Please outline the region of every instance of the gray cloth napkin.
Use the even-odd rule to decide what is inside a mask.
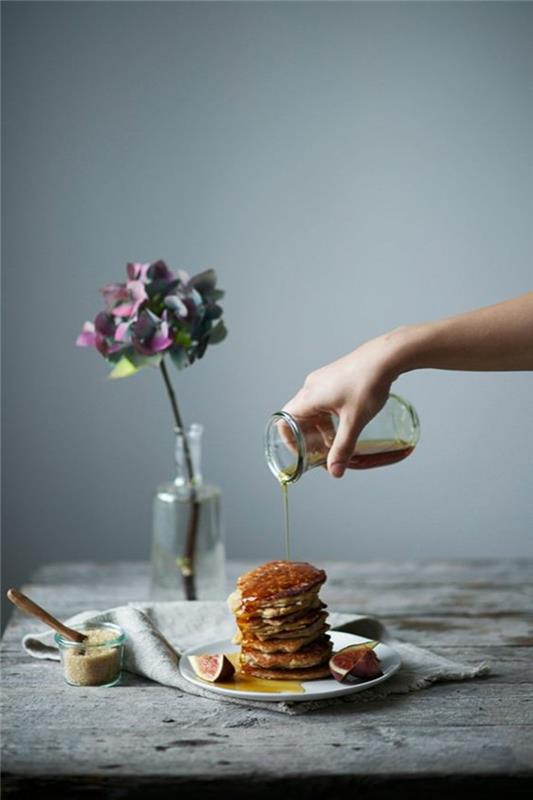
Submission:
[[[236,703],[251,707],[291,714],[300,714],[330,705],[350,703],[355,706],[374,699],[423,689],[436,682],[470,679],[486,675],[491,668],[485,662],[472,666],[451,660],[421,648],[391,638],[381,622],[373,617],[331,612],[328,617],[331,628],[386,642],[398,652],[402,660],[402,666],[396,674],[373,689],[332,699],[293,702],[244,700],[220,695],[192,684],[181,676],[178,667],[180,654],[188,648],[231,637],[236,630],[233,618],[224,602],[193,601],[178,601],[141,604],[135,603],[102,611],[84,611],[69,619],[66,624],[73,627],[82,622],[111,622],[120,625],[127,635],[124,667],[128,671],[164,685],[177,688],[184,692],[219,701]],[[26,635],[23,640],[23,648],[34,657],[59,660],[59,654],[53,639],[53,632]]]

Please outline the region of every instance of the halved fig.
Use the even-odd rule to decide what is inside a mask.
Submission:
[[[329,666],[331,673],[335,679],[341,682],[349,683],[354,682],[358,679],[363,680],[368,680],[379,677],[383,674],[381,669],[379,660],[373,649],[377,645],[377,641],[368,643],[348,646],[339,651],[332,656],[329,662]]]
[[[223,654],[216,654],[212,655],[194,655],[188,656],[194,671],[198,677],[211,682],[222,681],[227,680],[232,677],[235,672],[235,668],[231,661]]]

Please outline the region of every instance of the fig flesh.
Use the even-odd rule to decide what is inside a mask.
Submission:
[[[377,641],[358,645],[351,645],[342,649],[333,655],[329,662],[330,671],[334,678],[340,682],[349,683],[354,683],[359,680],[370,680],[379,677],[383,675],[380,665],[379,659],[375,653],[373,648],[377,645]]]
[[[235,672],[235,668],[231,661],[223,654],[215,654],[211,655],[190,655],[189,659],[195,673],[198,677],[211,682],[222,681],[230,679]]]

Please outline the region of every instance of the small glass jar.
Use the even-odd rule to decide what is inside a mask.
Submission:
[[[319,414],[311,418],[297,418],[284,411],[273,413],[267,424],[265,435],[265,455],[269,468],[280,483],[285,484],[295,482],[309,469],[326,465],[328,455],[338,427],[339,419],[335,414]],[[419,440],[420,424],[416,410],[407,401],[395,394],[390,394],[383,408],[365,427],[359,436],[353,453],[347,464],[347,469],[366,469],[395,463],[404,459],[411,453]]]
[[[97,622],[79,625],[74,629],[89,637],[82,643],[75,642],[58,633],[53,637],[59,649],[66,683],[72,686],[92,686],[109,687],[118,684],[121,678],[124,650],[125,634],[119,626],[111,623]]]

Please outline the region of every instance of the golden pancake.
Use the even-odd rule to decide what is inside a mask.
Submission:
[[[318,590],[314,590],[289,598],[283,598],[271,601],[269,605],[256,606],[246,605],[243,602],[238,589],[228,597],[228,604],[233,613],[241,620],[273,618],[288,616],[299,613],[308,609],[317,608],[321,605],[317,594]]]
[[[298,681],[315,680],[326,678],[332,678],[328,663],[320,666],[311,667],[307,669],[293,669],[289,670],[277,669],[266,669],[246,664],[244,664],[240,667],[240,671],[247,675],[263,679],[282,680],[294,680]]]
[[[243,643],[245,647],[264,652],[296,652],[314,640],[320,635],[329,629],[329,625],[325,624],[321,624],[318,628],[309,633],[305,636],[298,637],[269,639],[263,640],[256,638],[247,637],[243,639],[242,636],[236,643]]]
[[[305,607],[299,607],[298,610],[272,616],[266,616],[263,614],[252,615],[240,614],[236,614],[236,620],[240,627],[248,627],[255,628],[265,626],[273,629],[279,627],[285,627],[289,624],[305,621],[320,614],[322,610],[326,608],[326,605],[320,601],[318,597],[315,597],[313,602],[309,605]],[[264,611],[269,611],[269,609],[264,609]]]
[[[279,639],[288,639],[311,635],[313,632],[317,637],[328,615],[324,611],[315,621],[307,625],[296,627],[291,627],[287,629],[257,629],[241,628],[241,632],[244,640],[250,638],[265,641]]]
[[[273,652],[265,653],[249,647],[244,642],[241,646],[241,663],[257,666],[267,669],[280,668],[288,670],[305,668],[319,665],[329,660],[332,650],[331,642],[327,634],[322,634],[318,638],[296,652]]]
[[[317,592],[326,579],[326,573],[306,562],[278,561],[271,561],[256,568],[238,578],[237,585],[241,595],[241,606],[246,610],[254,610],[258,608],[284,606],[292,604],[283,601],[313,592]]]
[[[264,633],[267,635],[276,635],[277,632],[283,632],[300,629],[313,624],[318,620],[323,619],[327,616],[326,612],[319,610],[312,610],[295,616],[291,616],[287,618],[278,618],[271,620],[262,620],[257,618],[244,622],[237,616],[237,625],[243,632]]]
[[[328,628],[326,606],[318,597],[318,593],[326,578],[325,572],[306,562],[271,561],[241,576],[237,582],[237,588],[228,598],[229,609],[235,614],[238,630],[233,639],[235,643],[240,644],[240,672],[261,678],[283,680],[311,680],[330,676],[328,662],[332,652],[332,644],[326,632]]]
[[[298,610],[281,615],[267,616],[263,614],[256,617],[251,617],[251,622],[258,618],[267,624],[272,625],[284,624],[287,622],[295,621],[312,613],[318,613],[327,607],[326,604],[321,601],[316,594],[309,603],[299,605]]]

